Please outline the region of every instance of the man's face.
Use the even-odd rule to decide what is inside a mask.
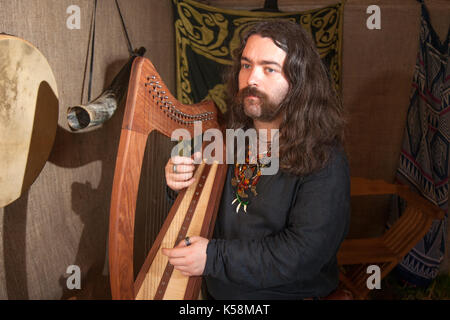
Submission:
[[[241,68],[239,74],[239,92],[237,98],[243,105],[245,114],[254,120],[264,121],[268,122],[274,120],[275,113],[279,105],[286,95],[289,88],[289,84],[284,74],[283,69],[286,53],[274,43],[272,39],[268,38],[264,38],[258,35],[252,35],[248,39],[241,58]]]

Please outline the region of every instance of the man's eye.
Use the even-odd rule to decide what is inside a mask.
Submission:
[[[275,69],[270,68],[266,68],[266,70],[268,73],[272,73],[275,72]]]
[[[248,64],[242,64],[241,68],[242,67],[244,69],[249,69],[250,67],[250,65]]]

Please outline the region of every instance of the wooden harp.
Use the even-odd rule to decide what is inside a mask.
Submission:
[[[161,248],[174,246],[186,236],[198,235],[211,238],[226,173],[226,165],[216,163],[209,165],[203,163],[199,165],[195,173],[197,178],[194,184],[180,192],[135,279],[133,267],[135,218],[138,190],[147,138],[151,132],[155,130],[170,138],[173,130],[180,128],[188,130],[193,138],[195,121],[201,121],[203,132],[211,128],[219,128],[218,112],[212,102],[204,102],[193,105],[185,105],[178,102],[170,93],[151,62],[147,58],[137,57],[133,63],[131,71],[116,163],[111,200],[109,235],[109,258],[111,293],[113,299],[198,299],[201,283],[201,277],[186,277],[168,265],[168,257],[161,255]]]

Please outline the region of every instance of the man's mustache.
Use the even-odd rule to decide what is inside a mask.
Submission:
[[[250,87],[248,86],[238,91],[237,97],[238,101],[243,101],[243,99],[249,96],[254,96],[259,98],[263,101],[267,101],[268,100],[268,96],[263,92],[254,87]]]
[[[268,95],[254,87],[246,87],[238,91],[238,92],[235,98],[235,108],[239,109],[245,113],[245,105],[244,101],[246,97],[250,96],[254,96],[258,98],[261,110],[261,114],[256,118],[251,115],[252,119],[257,119],[261,121],[271,121],[275,118],[279,111],[279,106],[273,104],[270,100]]]

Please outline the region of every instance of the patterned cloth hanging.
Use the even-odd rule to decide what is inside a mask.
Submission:
[[[177,84],[177,99],[186,104],[196,103],[206,99],[212,99],[224,114],[226,109],[223,80],[221,76],[224,68],[232,64],[232,51],[240,45],[240,37],[252,24],[265,19],[275,18],[290,19],[302,25],[313,37],[322,60],[328,68],[332,80],[339,91],[340,85],[343,7],[342,3],[318,9],[301,12],[280,13],[272,12],[257,12],[238,10],[228,10],[205,5],[191,0],[173,0],[176,42]]]
[[[400,164],[397,170],[397,179],[399,183],[406,184],[432,202],[446,211],[446,217],[441,221],[435,221],[427,234],[408,254],[398,266],[396,271],[405,280],[413,284],[426,287],[437,275],[445,253],[445,247],[447,228],[448,205],[450,138],[450,68],[449,64],[450,42],[450,28],[444,43],[442,43],[432,26],[426,6],[422,2],[421,9],[421,18],[420,41],[413,80],[403,144],[400,156]]]

